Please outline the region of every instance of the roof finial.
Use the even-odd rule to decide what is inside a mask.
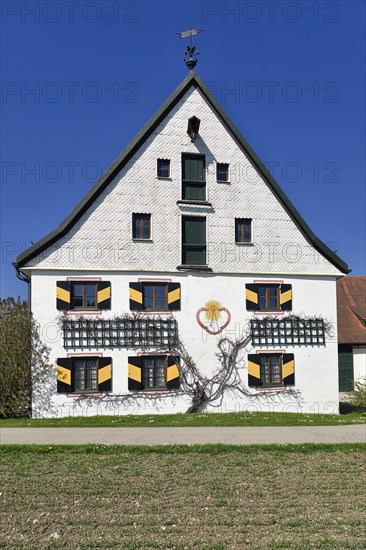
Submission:
[[[185,51],[185,55],[184,59],[185,63],[191,72],[197,64],[197,59],[196,57],[199,53],[195,46],[192,45],[192,36],[199,34],[203,29],[193,28],[193,27],[185,31],[177,33],[181,38],[190,38],[190,44]]]

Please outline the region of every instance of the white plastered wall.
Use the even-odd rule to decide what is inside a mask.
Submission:
[[[270,278],[267,274],[233,275],[199,275],[153,272],[149,274],[105,272],[98,273],[100,277],[111,282],[112,298],[112,309],[101,313],[102,319],[129,312],[129,283],[138,281],[141,276],[181,282],[181,310],[173,313],[178,322],[180,336],[202,373],[209,375],[220,366],[216,357],[218,336],[209,335],[196,322],[196,312],[210,300],[216,300],[231,313],[231,321],[222,334],[231,338],[238,337],[255,314],[246,311],[245,298],[245,284],[260,280],[292,284],[294,314],[321,316],[334,324],[334,334],[336,334],[335,283],[333,277],[319,277],[299,276]],[[327,338],[326,346],[314,347],[309,346],[281,348],[282,352],[295,353],[295,388],[300,393],[297,398],[286,392],[275,397],[268,392],[252,398],[236,394],[226,394],[222,402],[216,402],[211,411],[267,410],[337,413],[338,409],[338,380],[337,339]],[[51,348],[50,360],[54,366],[56,358],[97,352],[113,359],[112,395],[128,395],[127,360],[129,355],[136,355],[142,350],[130,349],[73,349],[65,350],[59,325],[57,320],[60,314],[56,309],[56,281],[65,279],[70,276],[69,272],[35,271],[32,275],[32,310],[40,325],[41,336]],[[35,389],[34,416],[56,416],[110,414],[141,414],[153,412],[183,412],[188,408],[189,398],[174,393],[157,399],[146,399],[125,403],[117,397],[113,400],[77,400],[73,395],[56,394],[56,369],[52,366],[46,380]],[[243,384],[247,385],[247,365],[245,360],[238,365]],[[79,271],[72,274],[79,277],[89,277],[91,272]],[[247,353],[267,350],[248,346]],[[279,351],[276,347],[267,351]]]

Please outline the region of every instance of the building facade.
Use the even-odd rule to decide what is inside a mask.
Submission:
[[[336,279],[348,272],[347,265],[317,238],[193,70],[61,225],[18,257],[15,266],[19,275],[30,280],[32,311],[51,350],[52,369],[34,388],[33,416],[185,412],[192,401],[182,385],[183,358],[171,353],[177,335],[202,375],[209,378],[221,368],[217,356],[219,339],[226,337],[233,341],[248,333],[249,338],[235,367],[240,386],[225,390],[219,399],[205,404],[206,410],[265,410],[337,413],[338,395]],[[335,326],[334,336],[327,333],[323,324]]]

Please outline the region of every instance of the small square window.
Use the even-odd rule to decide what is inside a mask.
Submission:
[[[168,308],[168,285],[163,283],[144,283],[142,289],[143,287],[143,305],[145,310],[164,310]]]
[[[77,358],[73,359],[72,363],[73,369],[73,389],[75,392],[90,391],[98,391],[97,377],[98,363],[98,359],[94,357],[89,358]]]
[[[235,243],[248,243],[252,242],[252,220],[245,218],[235,218]]]
[[[258,302],[259,310],[275,310],[280,308],[280,289],[279,285],[273,285],[269,284],[267,285],[258,285]]]
[[[133,213],[133,239],[150,240],[151,238],[151,214],[137,214]]]
[[[170,178],[170,160],[168,159],[158,159],[157,162],[157,176],[160,178]]]
[[[97,309],[97,284],[94,282],[71,282],[71,309]]]
[[[229,180],[229,164],[225,163],[217,163],[217,181],[220,182],[228,182]]]

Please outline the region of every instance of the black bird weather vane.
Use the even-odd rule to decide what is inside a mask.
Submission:
[[[185,31],[176,33],[182,38],[190,38],[190,44],[185,51],[185,55],[184,60],[186,65],[191,72],[197,64],[197,56],[199,53],[195,46],[193,46],[192,41],[192,36],[199,34],[204,29],[195,28],[191,28]]]

